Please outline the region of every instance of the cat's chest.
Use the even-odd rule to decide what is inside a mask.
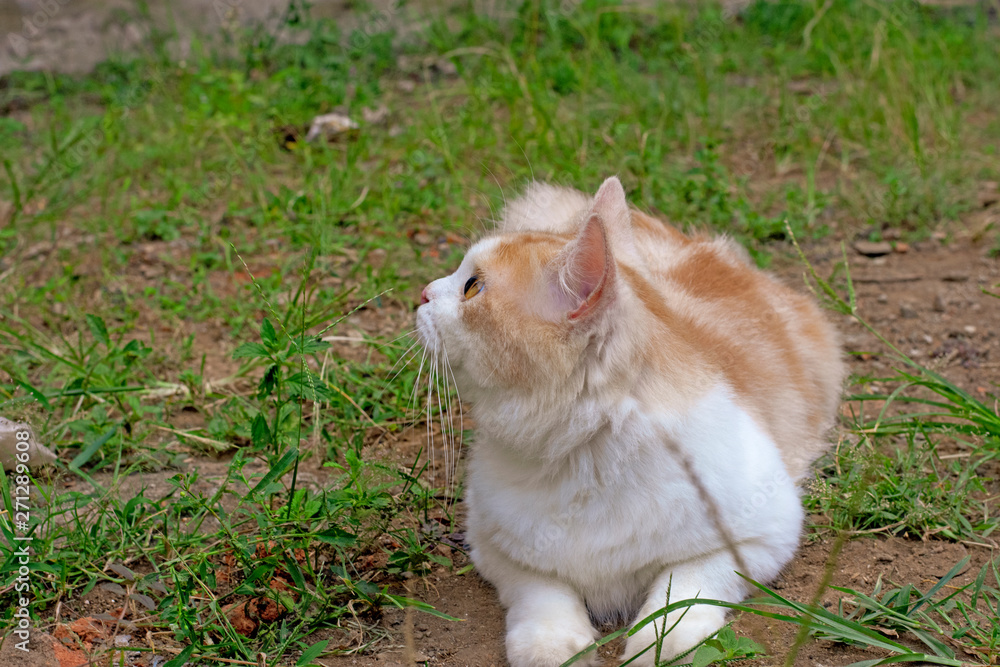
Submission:
[[[493,441],[488,434],[477,445],[469,476],[471,533],[522,565],[568,578],[594,581],[596,575],[607,571],[609,578],[643,570],[655,564],[682,560],[711,549],[718,536],[701,495],[706,492],[737,534],[752,534],[755,522],[768,520],[771,507],[752,517],[743,517],[744,507],[753,493],[773,479],[787,479],[775,446],[726,395],[706,397],[704,404],[678,420],[632,412],[628,419],[602,431],[594,441],[583,443],[577,457],[568,459],[562,468],[547,476],[535,475],[503,455],[503,442]]]
[[[684,508],[686,484],[669,482],[679,471],[668,457],[647,456],[646,462],[596,460],[587,463],[589,470],[570,473],[559,479],[536,480],[530,483],[516,483],[495,469],[478,470],[473,466],[470,489],[473,520],[481,523],[480,529],[510,557],[524,565],[572,578],[575,570],[585,568],[590,572],[640,567],[655,545],[658,553],[665,533],[682,531],[692,518]]]

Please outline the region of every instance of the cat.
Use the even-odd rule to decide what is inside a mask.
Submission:
[[[477,429],[467,473],[468,541],[476,570],[494,586],[507,612],[506,656],[513,667],[557,666],[595,641],[595,625],[644,619],[670,601],[699,597],[739,602],[749,590],[737,571],[762,583],[775,578],[797,549],[803,514],[797,484],[824,449],[839,401],[843,371],[837,334],[814,303],[753,266],[746,251],[729,239],[687,235],[628,205],[621,181],[612,176],[591,197],[575,190],[535,182],[507,206],[496,231],[474,244],[455,273],[425,286],[417,313],[418,338],[434,358],[446,359],[463,403],[470,405]],[[689,649],[724,626],[725,608],[698,604],[668,615],[659,655],[664,661]],[[627,640],[623,659],[638,656],[633,665],[651,665],[663,621],[646,625]]]

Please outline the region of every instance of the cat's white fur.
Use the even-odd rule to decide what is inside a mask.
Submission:
[[[715,368],[678,358],[676,374],[652,373],[637,363],[636,351],[649,343],[650,326],[635,292],[617,277],[613,303],[578,340],[572,334],[544,359],[553,381],[537,380],[526,386],[496,378],[488,342],[470,332],[463,318],[463,286],[481,262],[512,234],[530,231],[576,234],[589,216],[602,216],[603,240],[613,248],[615,259],[648,276],[674,261],[634,242],[629,221],[618,219],[629,214],[618,179],[608,179],[595,199],[573,190],[537,184],[508,206],[498,234],[474,245],[455,274],[430,283],[418,315],[418,332],[427,349],[447,355],[464,401],[472,404],[477,430],[467,478],[468,538],[477,570],[495,586],[507,610],[507,658],[516,667],[559,665],[595,640],[594,622],[637,621],[665,606],[669,585],[671,602],[696,597],[737,602],[749,591],[735,570],[761,582],[775,578],[797,547],[803,513],[795,482],[805,468],[791,465],[765,426]],[[725,610],[696,604],[662,641],[663,660],[689,648],[724,625]],[[521,295],[527,312],[560,312],[566,289],[554,296],[542,290]],[[656,631],[651,623],[628,640],[624,657],[631,657],[655,643]],[[651,648],[631,664],[653,665]],[[839,359],[829,362],[834,382],[839,382]],[[623,326],[615,320],[624,313],[639,319]],[[562,286],[584,280],[561,274]],[[675,611],[665,620],[668,628],[681,616]],[[812,458],[821,447],[811,442]],[[683,310],[683,297],[672,301]]]

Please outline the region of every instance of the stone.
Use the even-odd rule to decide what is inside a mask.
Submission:
[[[893,247],[889,242],[885,241],[874,242],[861,240],[854,242],[853,247],[855,251],[864,256],[869,257],[878,257],[887,255],[893,252]]]
[[[56,460],[56,455],[46,447],[37,441],[36,434],[29,424],[18,422],[13,422],[0,416],[0,463],[4,470],[14,470],[19,461],[25,463],[29,468],[34,469],[45,464],[52,463]]]
[[[305,142],[311,142],[318,138],[323,137],[329,138],[355,130],[360,127],[355,121],[343,114],[337,113],[329,113],[321,115],[315,117],[305,138]]]
[[[933,302],[933,310],[936,312],[946,312],[946,300],[944,294],[939,292],[935,296]]]

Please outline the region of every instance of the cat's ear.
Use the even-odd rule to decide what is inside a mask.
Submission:
[[[601,217],[591,213],[570,248],[560,274],[560,281],[569,301],[569,320],[585,319],[603,309],[613,297],[613,285],[615,274],[615,264],[608,241],[607,231]]]
[[[640,260],[636,249],[632,227],[631,214],[623,187],[618,177],[611,176],[604,181],[595,195],[589,215],[599,217],[604,224],[608,241],[616,256],[635,261]]]

